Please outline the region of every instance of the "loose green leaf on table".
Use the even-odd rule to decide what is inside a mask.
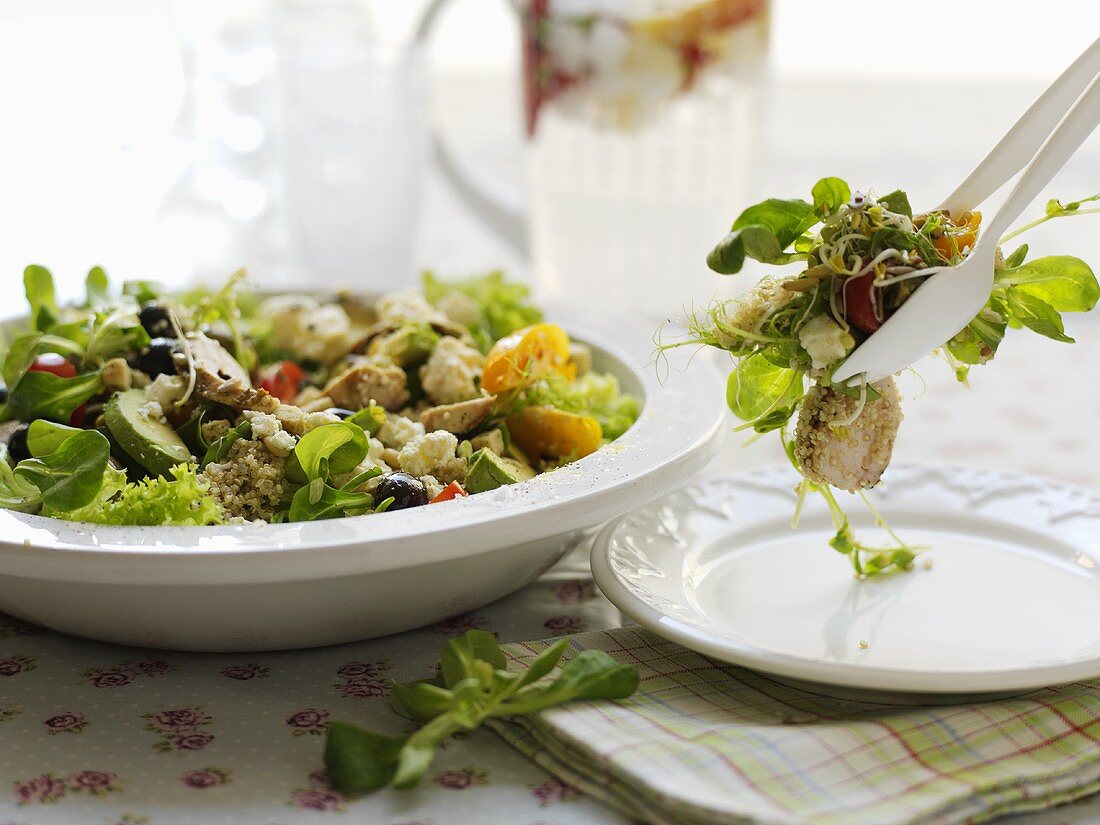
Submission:
[[[490,632],[474,630],[448,641],[441,653],[440,675],[434,679],[393,685],[390,704],[399,713],[422,724],[420,728],[407,737],[392,737],[365,731],[344,722],[333,722],[329,728],[324,755],[325,763],[335,788],[346,793],[365,793],[389,785],[400,788],[414,787],[431,765],[436,750],[445,739],[458,731],[476,729],[488,718],[528,714],[577,699],[625,699],[638,688],[638,673],[632,665],[618,664],[606,651],[584,650],[565,664],[555,678],[552,673],[568,646],[567,640],[560,640],[538,656],[524,673],[508,672],[506,658]]]

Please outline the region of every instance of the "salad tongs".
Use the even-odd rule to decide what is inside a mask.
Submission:
[[[969,176],[938,208],[957,216],[975,208],[1027,165],[999,212],[986,223],[972,252],[960,263],[930,276],[895,313],[834,371],[834,384],[858,385],[862,380],[871,383],[898,372],[950,340],[982,310],[989,298],[994,282],[994,261],[999,238],[1061,168],[1100,123],[1100,39],[1096,40],[1032,105]]]

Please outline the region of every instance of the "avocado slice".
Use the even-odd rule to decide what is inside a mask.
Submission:
[[[501,486],[521,482],[533,478],[536,474],[532,468],[513,459],[499,456],[487,448],[482,448],[470,456],[465,485],[469,493],[477,493],[495,489]]]
[[[111,435],[124,452],[152,475],[167,476],[171,467],[181,463],[189,463],[194,461],[189,449],[177,433],[164,421],[149,416],[145,410],[147,402],[144,392],[137,389],[116,393],[104,407],[104,422]]]

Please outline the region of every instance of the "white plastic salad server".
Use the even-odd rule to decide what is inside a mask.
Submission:
[[[1000,237],[1100,123],[1100,44],[1099,38],[1046,90],[962,184],[938,207],[957,215],[973,209],[1031,161],[1001,208],[983,228],[974,249],[960,264],[939,271],[922,284],[900,308],[834,371],[833,384],[871,383],[898,372],[951,339],[977,315],[988,300],[993,286],[995,251]]]

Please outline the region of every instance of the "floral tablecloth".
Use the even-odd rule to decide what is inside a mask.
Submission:
[[[503,643],[619,626],[623,618],[591,584],[586,554],[578,551],[526,589],[495,604],[415,632],[357,644],[273,654],[193,654],[137,650],[71,638],[9,620],[0,620],[0,825],[160,825],[186,823],[280,825],[333,822],[539,825],[625,825],[623,816],[564,785],[514,751],[488,729],[450,742],[419,789],[407,792],[385,791],[364,799],[349,800],[330,789],[321,766],[322,735],[329,720],[341,719],[395,734],[405,725],[387,709],[386,680],[427,676],[445,639],[473,627],[495,630]],[[1093,434],[1100,415],[1093,365],[1100,348],[1100,325],[1082,321],[1068,330],[1081,340],[1075,349],[1015,333],[998,354],[998,365],[975,371],[970,392],[957,387],[942,364],[922,365],[926,388],[913,378],[903,380],[907,415],[896,450],[900,460],[954,460],[1011,470],[1037,472],[1097,488],[1100,484],[1100,440]],[[734,436],[708,472],[714,473],[781,460],[780,448],[769,438],[744,449]],[[1028,825],[1100,822],[1100,803],[1089,802],[1017,820]]]

